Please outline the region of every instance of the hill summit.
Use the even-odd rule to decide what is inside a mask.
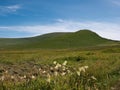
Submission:
[[[51,49],[69,48],[73,48],[84,47],[96,46],[108,43],[114,42],[114,41],[106,39],[101,37],[97,34],[96,33],[89,30],[80,30],[76,32],[67,32],[51,33],[38,36],[34,37],[26,38],[18,38],[14,39],[6,38],[1,38],[0,41],[0,48],[5,49],[5,48],[22,49],[32,49],[36,48]]]

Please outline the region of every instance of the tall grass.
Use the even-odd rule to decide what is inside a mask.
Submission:
[[[105,49],[89,51],[69,50],[44,50],[14,51],[0,51],[0,90],[110,90],[112,86],[114,89],[114,84],[117,82],[120,77],[120,56],[119,49],[113,48],[114,52],[110,50]],[[84,66],[88,66],[88,68],[86,67]]]

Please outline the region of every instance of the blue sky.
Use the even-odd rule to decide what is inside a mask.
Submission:
[[[29,37],[43,34],[53,32],[71,32],[76,31],[82,29],[90,29],[103,37],[116,40],[120,40],[120,11],[119,13],[120,7],[120,0],[0,0],[0,37]]]

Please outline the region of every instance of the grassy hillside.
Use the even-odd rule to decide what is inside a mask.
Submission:
[[[120,42],[110,40],[102,38],[98,35],[95,33],[88,30],[81,30],[77,32],[73,32],[69,33],[70,32],[62,33],[52,33],[30,38],[9,39],[1,38],[0,41],[0,90],[120,90],[119,83],[120,85]]]
[[[101,37],[95,33],[91,31],[87,30],[80,30],[80,31],[69,33],[71,32],[65,33],[54,33],[46,34],[39,36],[28,38],[20,38],[16,39],[1,38],[0,41],[0,49],[11,49],[9,48],[14,49],[33,49],[37,48],[36,49],[40,48],[51,49],[68,48],[72,48],[85,47],[96,46],[107,45],[112,44],[116,44],[116,42],[114,41],[105,39]]]

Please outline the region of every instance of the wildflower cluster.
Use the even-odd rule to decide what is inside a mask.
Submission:
[[[77,74],[79,77],[82,72],[84,72],[85,73],[88,68],[88,66],[82,66],[84,67],[79,67],[79,71],[78,69]]]
[[[71,86],[68,87],[74,88],[72,87],[76,87],[76,90],[81,89],[79,88],[83,89],[84,88],[85,90],[90,88],[90,90],[94,89],[97,90],[97,86],[96,84],[97,78],[96,80],[95,76],[91,75],[87,72],[88,66],[83,66],[78,68],[74,68],[67,65],[68,62],[66,61],[62,62],[64,63],[59,63],[56,61],[54,61],[52,65],[36,66],[35,65],[30,69],[32,70],[28,72],[26,71],[28,73],[23,73],[21,76],[21,73],[18,73],[14,71],[14,73],[10,73],[10,71],[8,70],[3,70],[3,71],[0,77],[0,81],[5,82],[14,82],[14,83],[18,82],[22,83],[23,82],[30,82],[31,80],[36,81],[38,78],[43,80],[43,78],[46,83],[46,85],[53,86],[53,85],[55,86],[61,84],[59,83],[64,83],[61,86],[65,83]]]
[[[54,72],[55,76],[60,75],[64,76],[65,75],[69,73],[70,73],[70,71],[68,67],[67,66],[67,61],[65,61],[61,64],[55,61],[53,62],[54,64]],[[52,68],[52,70],[53,70],[53,69]]]
[[[79,67],[77,71],[76,69],[76,76],[74,76],[76,80],[75,80],[74,84],[75,82],[77,84],[78,88],[80,88],[79,85],[80,83],[82,85],[82,89],[83,88],[86,90],[98,90],[97,83],[96,85],[97,79],[95,76],[91,75],[87,72],[87,69],[90,67],[86,66],[82,66],[84,67]],[[77,81],[78,82],[76,82],[76,81]]]
[[[42,65],[38,66],[35,66],[35,65],[32,67],[31,67],[28,69],[25,68],[25,69],[16,70],[12,69],[12,66],[11,69],[7,69],[7,68],[2,69],[1,68],[2,72],[0,75],[0,81],[4,81],[2,82],[7,81],[18,82],[29,81],[33,79],[33,80],[37,78],[39,76],[45,78],[43,77],[48,77],[50,78],[52,76],[56,76],[60,75],[63,76],[67,74],[68,73],[70,73],[70,71],[67,66],[67,61],[65,61],[61,64],[55,61],[54,60],[53,65],[46,65],[40,66]],[[48,81],[50,81],[49,79]]]
[[[53,66],[50,66],[50,69],[47,73],[47,82],[49,82],[50,84],[51,78],[55,77],[53,78],[61,76],[65,76],[70,73],[72,72],[70,70],[67,66],[67,61],[65,61],[61,64],[56,61],[54,61],[53,64]]]

